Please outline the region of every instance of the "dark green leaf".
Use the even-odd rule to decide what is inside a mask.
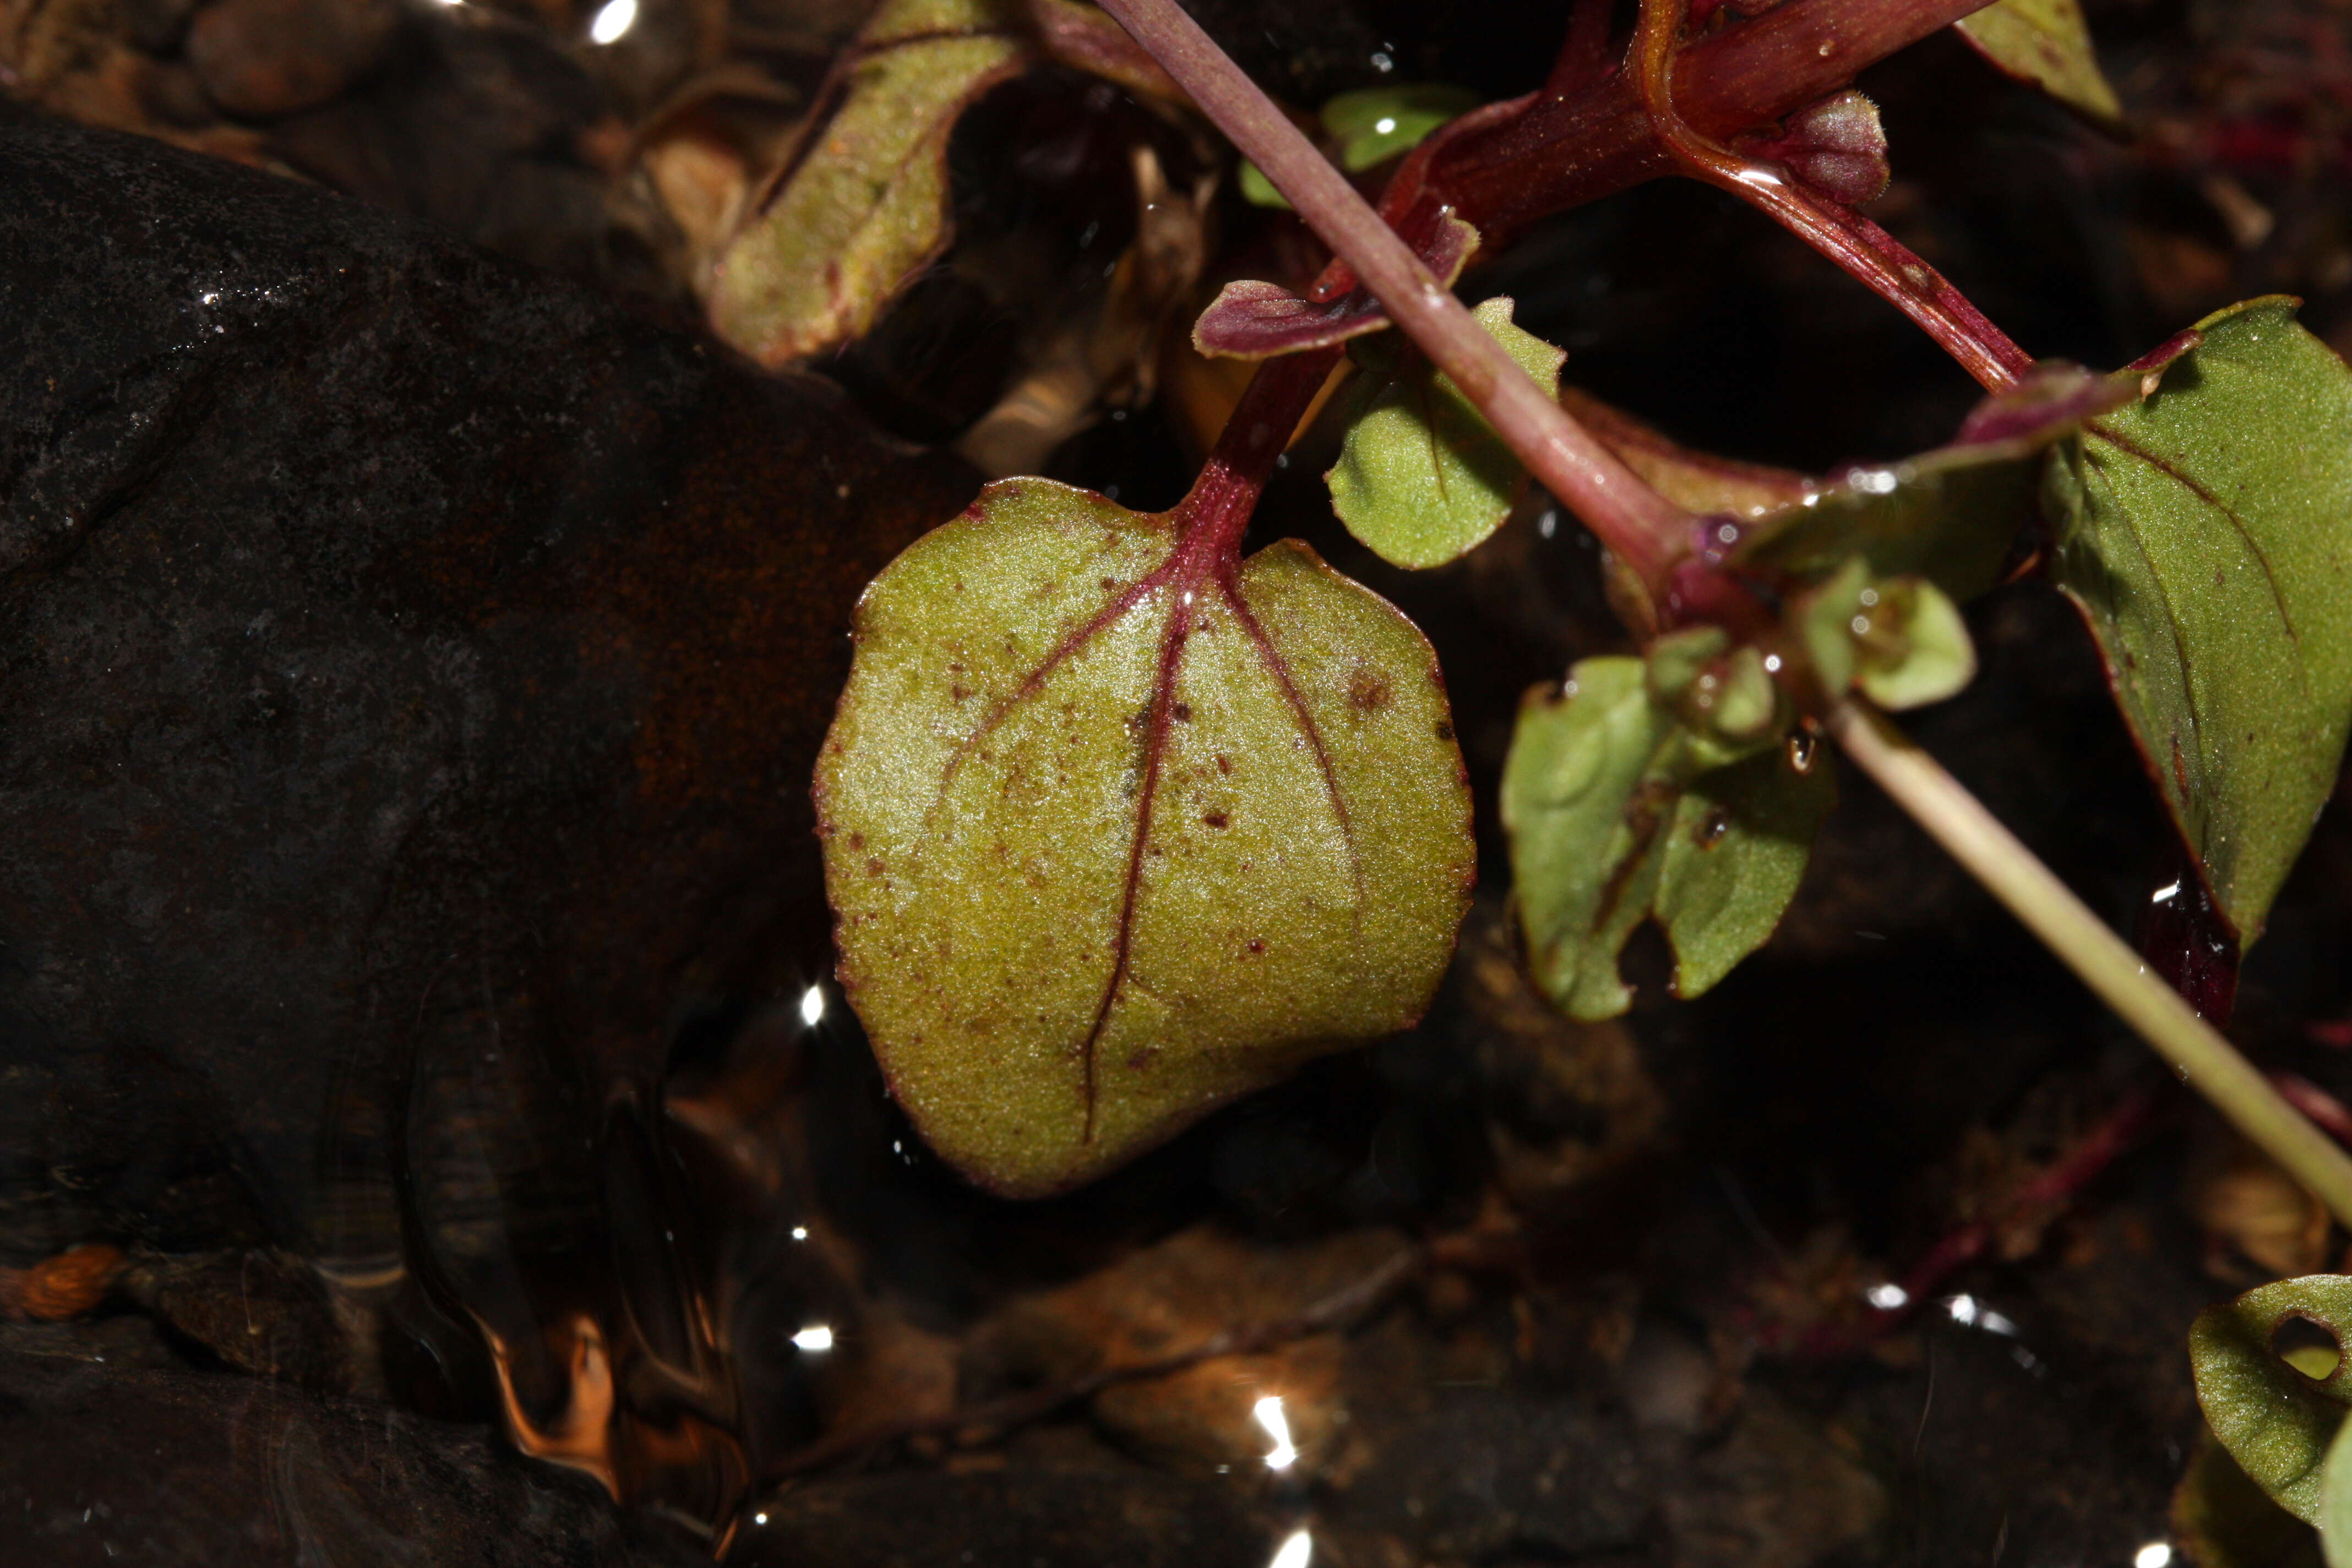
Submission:
[[[1801,772],[1767,731],[1742,760],[1721,765],[1737,749],[1692,729],[1659,695],[1643,660],[1615,657],[1582,660],[1561,689],[1538,689],[1524,701],[1501,787],[1502,817],[1510,837],[1516,892],[1534,975],[1549,995],[1573,1016],[1590,1020],[1622,1013],[1632,997],[1617,971],[1617,956],[1634,927],[1645,917],[1657,917],[1675,952],[1677,994],[1700,994],[1769,936],[1801,876],[1812,835],[1834,795],[1827,767],[1819,760]]]
[[[2294,302],[2275,297],[2232,308],[2200,324],[2204,341],[2170,364],[2147,400],[2098,418],[2049,463],[2046,496],[2058,534],[2057,581],[2083,609],[2105,658],[2118,700],[2188,845],[2200,859],[2217,906],[2249,946],[2333,786],[2352,715],[2352,374],[2332,351],[2294,322]]]
[[[1991,4],[1958,22],[1957,29],[1979,52],[2005,73],[2036,86],[2095,120],[2113,125],[2122,121],[2122,107],[2100,68],[2079,0],[1994,0]]]
[[[1403,368],[1384,380],[1368,373],[1337,464],[1327,476],[1336,510],[1357,538],[1394,565],[1425,569],[1454,559],[1484,540],[1499,526],[1528,481],[1527,470],[1475,406],[1425,357],[1397,353]],[[1547,391],[1555,391],[1565,353],[1512,324],[1512,300],[1498,296],[1476,306],[1474,316]]]
[[[2041,470],[2039,454],[2090,417],[2137,396],[2137,382],[2096,375],[2071,366],[2042,366],[2016,389],[1989,400],[1973,414],[1951,445],[1891,464],[1853,468],[1796,504],[1745,525],[1726,524],[1721,531],[1729,565],[1794,582],[1818,582],[1859,554],[1874,576],[1924,575],[1955,600],[1965,601],[1992,585],[2021,523],[2031,516]]]
[[[1445,965],[1474,871],[1466,785],[1433,656],[1417,631],[1390,606],[1292,542],[1269,547],[1229,573],[1178,543],[1174,524],[1042,479],[992,485],[974,510],[914,545],[877,579],[859,608],[856,664],[817,772],[828,888],[838,916],[842,977],[895,1091],[933,1148],[966,1174],[1008,1195],[1043,1195],[1087,1180],[1316,1055],[1405,1026],[1424,1007]]]
[[[1820,682],[1828,692],[1837,695],[1855,687],[1881,708],[1900,710],[1946,700],[1966,687],[1977,669],[1972,642],[1958,608],[1934,584],[1916,575],[1874,581],[1858,555],[1797,604],[1792,616]]]
[[[2341,1357],[2326,1378],[2315,1378],[2289,1364],[2273,1347],[2274,1334],[2288,1319],[2302,1318],[2336,1335],[2340,1344],[2352,1325],[2352,1277],[2312,1276],[2263,1286],[2200,1313],[2190,1329],[2189,1352],[2197,1394],[2211,1430],[2249,1478],[2296,1517],[2316,1523],[2321,1501],[2323,1464],[2352,1399],[2352,1365]]]

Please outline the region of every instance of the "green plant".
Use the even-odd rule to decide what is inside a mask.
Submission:
[[[1832,793],[1829,742],[1874,779],[2235,1124],[2352,1224],[2352,1163],[2220,1036],[2234,977],[2337,773],[2352,702],[2352,374],[2273,297],[2216,313],[2114,374],[2034,362],[1932,268],[1854,208],[1887,178],[1875,111],[1847,85],[1862,66],[1960,18],[1978,47],[2095,117],[2116,112],[2073,5],[2033,0],[1790,0],[1754,17],[1692,25],[1682,0],[1645,0],[1622,67],[1606,54],[1609,5],[1579,0],[1549,87],[1438,126],[1391,172],[1377,211],[1171,0],[1105,0],[1104,8],[1328,246],[1334,259],[1310,290],[1232,284],[1194,329],[1202,349],[1261,363],[1187,500],[1152,517],[1036,480],[1009,480],[884,574],[861,613],[859,658],[818,777],[845,981],[909,1113],[950,1162],[984,1184],[1028,1194],[1077,1184],[1313,1053],[1390,1029],[1423,1006],[1444,963],[1471,865],[1461,769],[1429,652],[1396,614],[1290,544],[1240,559],[1242,531],[1290,430],[1344,353],[1355,363],[1349,435],[1329,483],[1340,519],[1384,558],[1416,568],[1450,561],[1490,534],[1532,474],[1606,546],[1616,605],[1643,654],[1586,660],[1524,706],[1501,796],[1531,970],[1562,1008],[1598,1018],[1626,1005],[1616,953],[1644,919],[1665,930],[1683,995],[1706,990],[1772,932]],[[1448,287],[1474,248],[1505,242],[1536,217],[1668,170],[1718,185],[1758,206],[1921,326],[1989,395],[1946,447],[1822,482],[1736,469],[1577,416],[1557,389],[1558,353],[1513,326],[1508,300],[1468,310]],[[1956,692],[1975,668],[1959,604],[1994,584],[2036,513],[2049,529],[2045,570],[2082,610],[2195,870],[2162,950],[2134,953],[1885,716]],[[2253,1478],[2304,1510],[2340,1373],[2319,1403],[2296,1394],[2301,1447]],[[1365,104],[1325,119],[1351,169],[1396,149],[1350,150]]]
[[[1601,55],[1606,6],[1581,6],[1551,90],[1439,128],[1402,162],[1377,214],[1199,31],[1166,5],[1117,0],[1108,8],[1331,246],[1336,260],[1303,298],[1264,284],[1230,285],[1195,329],[1203,348],[1263,363],[1190,497],[1156,518],[1034,480],[1010,481],[884,574],[862,613],[860,658],[819,778],[847,982],[908,1109],[953,1163],[1007,1191],[1047,1191],[1085,1178],[1307,1056],[1410,1018],[1433,987],[1468,870],[1458,770],[1427,655],[1385,608],[1296,552],[1239,560],[1239,539],[1279,446],[1347,344],[1357,363],[1347,447],[1329,481],[1340,518],[1380,554],[1412,567],[1450,561],[1497,527],[1532,471],[1603,541],[1645,659],[1591,660],[1527,706],[1502,797],[1534,970],[1564,1007],[1589,1017],[1622,1008],[1615,952],[1643,918],[1665,927],[1684,995],[1699,993],[1770,934],[1831,793],[1809,736],[1835,738],[2220,1105],[2342,1213],[2352,1215],[2352,1165],[1876,713],[1948,696],[1973,669],[1956,604],[1990,587],[2037,499],[2054,526],[2053,576],[2082,606],[2116,675],[2117,696],[2205,879],[2205,941],[2251,942],[2333,777],[2352,707],[2352,626],[2334,587],[2352,540],[2352,377],[2273,300],[2222,312],[2114,376],[2034,363],[1937,274],[1851,206],[1886,178],[1874,112],[1843,85],[1855,68],[1973,7],[1803,0],[1691,42],[1679,5],[1647,3],[1622,72]],[[1993,395],[1947,448],[1760,498],[1697,461],[1646,457],[1644,475],[1560,405],[1557,353],[1512,326],[1507,300],[1470,313],[1444,286],[1483,237],[1639,176],[1646,158],[1750,199],[1917,321]],[[973,61],[902,73],[986,8],[932,5],[886,11],[844,90],[931,124],[1017,52],[1009,21]],[[2081,102],[2098,80],[2066,9],[2011,5],[1974,18],[1979,39]],[[892,184],[846,233],[897,232],[900,261],[936,241],[922,201]],[[1429,93],[1339,106],[1340,141],[1427,113]],[[1282,563],[1319,602],[1276,622],[1264,590]],[[1728,142],[1698,127],[1747,121]]]
[[[2117,115],[2074,4],[2051,0],[1789,0],[1754,18],[1694,29],[1682,0],[1644,0],[1622,67],[1605,56],[1609,4],[1579,0],[1549,89],[1436,123],[1449,106],[1422,89],[1333,104],[1321,122],[1350,173],[1401,153],[1376,210],[1171,0],[1102,0],[1144,54],[1058,10],[941,0],[887,9],[860,89],[889,96],[889,48],[941,46],[898,12],[950,11],[1001,26],[955,91],[929,87],[933,121],[1029,43],[1195,106],[1249,159],[1251,192],[1296,208],[1335,257],[1311,290],[1231,283],[1194,327],[1197,346],[1259,366],[1184,503],[1150,516],[1040,479],[1008,479],[888,569],[860,609],[857,659],[816,784],[845,980],[899,1099],[947,1162],[1001,1193],[1066,1191],[1312,1055],[1397,1027],[1429,1001],[1468,894],[1467,801],[1439,671],[1402,618],[1291,542],[1241,560],[1242,532],[1290,431],[1344,354],[1353,363],[1343,456],[1328,478],[1338,517],[1385,561],[1433,567],[1480,545],[1534,475],[1599,538],[1637,655],[1589,658],[1524,702],[1500,796],[1529,970],[1562,1009],[1601,1019],[1629,1004],[1617,952],[1642,921],[1666,931],[1678,994],[1699,994],[1772,935],[1834,792],[1828,743],[1871,776],[2222,1113],[2351,1224],[2352,1163],[2220,1036],[2238,968],[2336,777],[2352,707],[2352,373],[2275,298],[2223,310],[2112,374],[2037,362],[1854,205],[1887,183],[1875,109],[1845,86],[1862,66],[1955,20],[1990,57],[2097,119]],[[1540,216],[1671,168],[1741,195],[1920,324],[1989,394],[1948,447],[1820,482],[1685,454],[1560,392],[1559,353],[1513,324],[1509,300],[1469,310],[1448,289],[1469,256]],[[2191,865],[2151,951],[2137,955],[1885,715],[1959,692],[1977,665],[1958,605],[1994,584],[2039,516],[2046,574],[2081,608]],[[2351,1370],[2310,1376],[2271,1349],[2281,1319],[2343,1320],[2344,1279],[2270,1285],[2199,1319],[2191,1350],[2210,1424],[2255,1483],[2305,1520],[2352,1519]],[[869,217],[905,259],[940,243],[935,206],[882,184]],[[2330,1561],[2352,1561],[2352,1523],[2335,1523]]]

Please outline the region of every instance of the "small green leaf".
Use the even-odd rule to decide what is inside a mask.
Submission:
[[[1825,752],[1809,752],[1809,766],[1800,773],[1785,747],[1778,746],[1699,776],[1685,793],[1669,832],[1654,909],[1676,958],[1675,993],[1685,999],[1703,994],[1769,939],[1798,889],[1818,827],[1834,802],[1836,790]]]
[[[1340,93],[1324,104],[1319,115],[1335,145],[1336,162],[1346,171],[1356,172],[1372,167],[1417,145],[1432,132],[1478,105],[1478,96],[1465,89],[1444,83],[1417,83],[1379,86]]]
[[[1997,0],[1955,24],[1958,30],[1979,53],[2006,74],[2039,87],[2055,98],[2095,120],[2113,126],[2122,121],[2122,107],[2098,64],[2090,31],[2078,0]]]
[[[833,107],[813,116],[781,185],[719,258],[709,301],[709,322],[718,336],[766,365],[780,365],[814,354],[866,331],[901,285],[946,245],[949,235],[947,152],[950,134],[963,110],[989,88],[1016,73],[1032,57],[1014,7],[1003,0],[891,0],[870,20],[848,55],[846,69],[828,89]]]
[[[2060,448],[2048,467],[2044,497],[2057,531],[2056,580],[2083,611],[2102,650],[2118,701],[2221,912],[2250,946],[2335,782],[2352,711],[2352,374],[2329,348],[2294,323],[2293,301],[2274,297],[2241,305],[2200,323],[2203,342],[2164,369],[2161,384],[2142,402],[2098,418]]]
[[[1467,788],[1433,655],[1410,622],[1291,541],[1229,569],[1178,544],[1175,524],[1043,479],[993,484],[972,510],[908,549],[871,585],[858,610],[856,660],[815,781],[829,890],[837,915],[842,978],[895,1091],[932,1148],[971,1178],[1007,1195],[1043,1195],[1085,1182],[1312,1057],[1410,1024],[1426,1005],[1445,966],[1474,872]]]
[[[2291,1366],[2273,1347],[2273,1337],[2285,1321],[2301,1317],[2342,1340],[2352,1328],[2352,1277],[2312,1276],[2263,1286],[2200,1313],[2189,1331],[2189,1352],[2198,1397],[2210,1428],[2250,1479],[2289,1511],[2309,1522],[2320,1522],[2324,1462],[2352,1401],[2352,1358],[2340,1358],[2329,1375],[2317,1380]]]
[[[1341,93],[1324,104],[1319,115],[1333,162],[1349,174],[1370,168],[1417,145],[1433,132],[1479,104],[1475,93],[1443,82],[1387,85]],[[1244,199],[1259,206],[1287,210],[1289,204],[1254,163],[1243,162],[1238,183]]]
[[[1940,589],[1917,575],[1872,581],[1864,560],[1857,555],[1799,604],[1793,616],[1819,681],[1832,695],[1854,686],[1882,708],[1899,710],[1946,700],[1965,688],[1977,670],[1973,645],[1958,609]]]
[[[1516,893],[1533,973],[1547,994],[1572,1016],[1588,1021],[1622,1013],[1632,998],[1616,968],[1623,943],[1643,918],[1656,916],[1676,954],[1675,991],[1685,997],[1702,994],[1769,936],[1801,878],[1813,832],[1834,795],[1827,768],[1817,762],[1801,773],[1768,735],[1741,760],[1721,766],[1732,747],[1694,731],[1655,691],[1685,696],[1699,678],[1685,670],[1699,643],[1665,651],[1657,680],[1640,659],[1614,657],[1580,660],[1563,687],[1532,691],[1523,706],[1502,783],[1501,815],[1510,839]]]
[[[1528,481],[1527,470],[1473,405],[1427,360],[1412,353],[1400,373],[1385,380],[1367,374],[1339,461],[1327,476],[1336,510],[1353,534],[1387,561],[1402,566],[1424,569],[1455,559],[1497,529]],[[1476,306],[1474,316],[1547,391],[1555,391],[1565,353],[1512,324],[1512,300],[1497,296]]]

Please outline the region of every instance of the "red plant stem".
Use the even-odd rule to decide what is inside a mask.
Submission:
[[[1479,229],[1487,246],[1498,246],[1539,217],[1586,203],[1672,171],[1672,156],[1654,132],[1635,83],[1621,71],[1572,98],[1540,93],[1473,112],[1426,140],[1401,168],[1381,206],[1391,218],[1423,199],[1450,205]],[[1843,88],[1864,68],[1982,7],[1988,0],[1787,0],[1678,52],[1674,59],[1674,97],[1684,121],[1702,134],[1721,139],[1766,122]]]
[[[1654,595],[1663,590],[1675,561],[1685,552],[1693,518],[1654,492],[1576,422],[1503,350],[1344,178],[1173,0],[1107,0],[1105,7],[1141,43],[1245,155],[1251,158],[1335,254],[1345,258],[1397,324],[1461,390],[1549,489],[1574,511]]]
[[[1896,1327],[1933,1297],[1952,1273],[1987,1252],[2001,1227],[2042,1209],[2069,1203],[2126,1152],[2155,1124],[2159,1100],[2153,1089],[2135,1090],[2050,1167],[2011,1194],[1997,1216],[1970,1223],[1944,1237],[1899,1281],[1905,1298],[1899,1306],[1874,1309],[1864,1324],[1824,1325],[1799,1342],[1798,1353],[1815,1356],[1849,1352]]]
[[[1406,232],[1433,232],[1439,213],[1453,210],[1475,226],[1491,248],[1537,219],[1671,172],[1674,160],[1660,142],[1635,89],[1622,72],[1567,63],[1592,47],[1591,19],[1608,7],[1582,0],[1553,81],[1544,91],[1477,110],[1443,129],[1411,153],[1384,193],[1381,215]],[[1775,118],[1844,86],[1857,70],[1979,8],[1986,0],[1785,0],[1785,4],[1681,50],[1674,58],[1675,91],[1683,121],[1701,131],[1727,135]],[[1237,542],[1265,475],[1250,483],[1242,477],[1272,457],[1235,450],[1235,425],[1289,431],[1303,416],[1322,376],[1295,377],[1278,358],[1262,364],[1211,462],[1185,509],[1229,517],[1220,531]],[[1353,268],[1337,257],[1310,292],[1315,300],[1334,300],[1358,287]],[[1213,44],[1194,31],[1193,52],[1223,59]],[[1664,573],[1654,558],[1647,580],[1658,599]],[[1667,565],[1683,549],[1670,542]],[[1108,7],[1127,23],[1121,5]]]
[[[2005,391],[2031,366],[2032,359],[1936,271],[1875,224],[1840,204],[1822,199],[1774,168],[1748,159],[1696,132],[1678,116],[1674,107],[1673,77],[1685,0],[1643,0],[1633,48],[1641,94],[1658,140],[1687,172],[1759,207],[1905,313],[1990,391]]]
[[[1192,489],[1175,511],[1188,543],[1196,539],[1215,555],[1236,553],[1258,499],[1296,426],[1344,351],[1336,346],[1282,356],[1264,363],[1236,404]]]

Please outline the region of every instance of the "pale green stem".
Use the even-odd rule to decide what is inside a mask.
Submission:
[[[2288,1103],[2230,1042],[2203,1019],[1937,762],[1895,730],[1881,713],[1855,700],[1833,708],[1826,721],[1830,733],[1865,772],[2228,1120],[2320,1200],[2339,1221],[2352,1226],[2352,1157]]]

